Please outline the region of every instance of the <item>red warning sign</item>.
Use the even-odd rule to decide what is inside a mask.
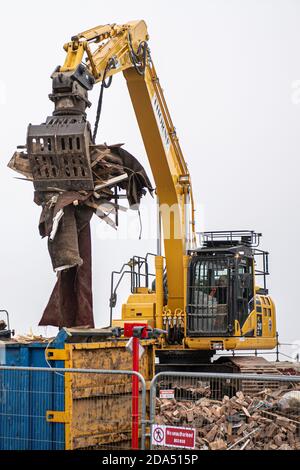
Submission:
[[[195,429],[191,429],[178,427],[171,427],[167,426],[165,432],[165,445],[175,447],[182,447],[192,449],[195,447]]]
[[[194,428],[178,427],[169,426],[163,425],[152,425],[152,444],[158,446],[173,447],[193,449],[195,448],[196,431]]]

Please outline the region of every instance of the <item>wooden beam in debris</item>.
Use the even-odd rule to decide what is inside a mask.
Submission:
[[[128,178],[127,174],[123,174],[119,176],[117,176],[106,181],[101,184],[98,185],[94,188],[96,192],[102,189],[107,187],[112,186],[125,180]]]

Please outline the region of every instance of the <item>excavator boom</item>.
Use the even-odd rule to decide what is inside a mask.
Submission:
[[[86,55],[86,62],[88,70],[97,82],[105,80],[117,73],[122,71],[125,77],[130,95],[155,182],[156,192],[158,198],[162,223],[168,288],[168,308],[173,312],[177,309],[184,310],[185,295],[184,290],[184,257],[190,249],[195,248],[196,241],[194,215],[194,206],[190,175],[178,139],[151,56],[147,42],[149,38],[145,21],[135,21],[122,25],[115,24],[99,26],[73,36],[71,41],[64,46],[67,53],[64,65],[60,68],[60,72],[70,72],[76,70]]]

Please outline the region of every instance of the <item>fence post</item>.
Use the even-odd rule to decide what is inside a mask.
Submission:
[[[154,376],[150,384],[150,414],[149,418],[150,426],[150,449],[152,449],[153,448],[152,443],[152,424],[155,424],[155,415],[156,405],[155,407],[156,391],[157,381],[159,377],[165,375],[163,374],[165,373],[161,372]]]
[[[132,380],[132,449],[134,450],[138,449],[139,431],[139,379],[137,375],[133,375]],[[133,359],[133,372],[139,372],[139,338],[133,335],[132,341],[133,341],[132,345],[133,349],[132,351]]]
[[[280,362],[279,359],[279,334],[277,330],[276,335],[276,362]]]

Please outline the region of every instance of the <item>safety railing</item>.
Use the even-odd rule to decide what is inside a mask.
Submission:
[[[113,271],[111,275],[110,298],[109,302],[110,312],[110,325],[112,324],[113,310],[116,306],[117,302],[117,294],[119,287],[125,278],[130,277],[130,282],[131,286],[130,289],[131,293],[135,293],[139,287],[151,288],[150,284],[155,280],[155,276],[154,272],[151,272],[149,266],[149,259],[154,259],[156,255],[152,253],[148,253],[145,257],[134,255],[128,262],[123,264],[123,265],[119,271]]]
[[[300,450],[300,376],[247,374],[163,372],[156,375],[152,381],[150,391],[150,417],[151,429],[150,436],[152,449],[171,449],[224,450]]]
[[[141,374],[132,371],[112,370],[22,367],[0,366],[0,450],[49,450],[78,449],[132,449],[132,429],[133,399],[139,399],[138,416],[139,448],[144,449],[145,445],[146,389],[145,381]],[[139,397],[132,397],[132,380],[135,375],[139,381]]]

